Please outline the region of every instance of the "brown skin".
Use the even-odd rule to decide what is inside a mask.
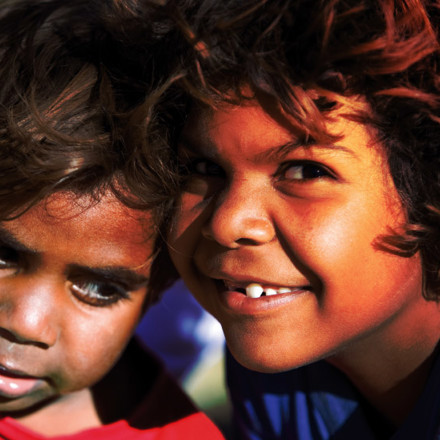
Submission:
[[[146,284],[149,274],[152,243],[150,218],[147,214],[128,209],[109,194],[92,206],[86,197],[75,201],[70,194],[58,193],[15,220],[1,223],[0,239],[0,366],[32,377],[23,381],[14,395],[8,395],[8,391],[15,381],[0,373],[0,411],[11,416],[18,415],[21,423],[45,435],[61,435],[100,424],[89,388],[108,372],[119,357],[131,336],[142,314],[144,301],[147,293]]]
[[[422,265],[418,254],[411,258],[404,258],[376,249],[377,238],[405,222],[405,213],[391,178],[383,151],[368,128],[336,114],[329,124],[330,132],[344,136],[332,146],[316,145],[306,148],[300,145],[282,150],[282,154],[268,156],[281,146],[298,141],[293,134],[255,104],[246,106],[228,107],[192,119],[183,135],[180,155],[193,169],[181,198],[169,248],[176,267],[200,303],[222,323],[230,351],[244,365],[252,369],[269,372],[285,371],[320,359],[328,359],[345,373],[366,395],[375,406],[384,394],[416,371],[415,383],[424,383],[428,368],[418,369],[430,356],[440,336],[440,312],[436,303],[424,301],[422,294]],[[289,287],[297,292],[255,299],[247,298],[234,287],[242,288],[253,282],[272,288]],[[398,424],[407,408],[394,415],[390,409],[396,401],[379,410]],[[408,397],[412,406],[416,397],[408,386],[398,395]],[[347,106],[342,112],[351,112]]]

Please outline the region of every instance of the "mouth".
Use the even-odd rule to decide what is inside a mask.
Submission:
[[[30,393],[41,381],[41,379],[28,375],[24,373],[10,370],[4,366],[0,365],[0,396],[8,398],[17,398],[24,395]]]
[[[314,293],[311,285],[304,283],[305,279],[288,285],[274,284],[260,280],[253,280],[249,278],[238,280],[211,278],[215,283],[219,302],[223,311],[218,315],[223,317],[222,313],[230,314],[243,317],[247,316],[260,317],[268,316],[281,311],[290,304],[295,304],[300,305],[310,297],[310,293]]]
[[[262,297],[278,296],[284,294],[301,293],[305,291],[311,291],[311,285],[289,286],[279,286],[266,284],[253,281],[242,283],[236,283],[226,280],[219,280],[227,291],[233,291],[241,293],[247,297],[255,299]]]

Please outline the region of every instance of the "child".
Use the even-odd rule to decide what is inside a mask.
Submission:
[[[16,1],[2,6],[0,22],[0,120],[0,205],[0,437],[7,439],[61,438],[66,439],[128,439],[223,438],[209,419],[197,410],[152,356],[130,338],[147,304],[151,262],[154,255],[155,213],[166,193],[154,155],[145,160],[146,148],[140,156],[133,147],[135,140],[142,145],[146,122],[139,116],[146,113],[137,86],[126,80],[131,68],[136,72],[137,65],[127,65],[123,53],[99,19],[105,12],[92,2],[46,0],[35,2]]]
[[[267,2],[205,2],[197,11],[181,8],[180,19],[186,35],[193,34],[193,61],[184,85],[195,97],[177,149],[186,178],[169,237],[169,252],[178,271],[199,302],[221,322],[232,358],[228,365],[229,382],[239,439],[440,439],[440,357],[437,345],[440,337],[440,140],[439,3],[434,1],[412,0],[338,1],[278,0]]]

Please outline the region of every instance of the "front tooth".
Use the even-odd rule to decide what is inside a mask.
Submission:
[[[272,288],[268,288],[265,290],[266,296],[276,295],[278,292],[278,291]]]
[[[264,290],[262,286],[260,284],[256,283],[250,283],[246,288],[246,296],[252,298],[259,298],[262,294]]]

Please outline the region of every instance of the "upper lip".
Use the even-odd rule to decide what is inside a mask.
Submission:
[[[0,375],[2,375],[10,377],[25,378],[23,379],[31,378],[35,378],[37,377],[28,374],[20,370],[13,368],[15,369],[8,368],[0,363]]]
[[[293,282],[288,282],[284,284],[278,283],[280,282],[275,283],[271,281],[263,280],[257,277],[253,278],[247,276],[242,278],[214,278],[218,281],[223,283],[228,288],[232,287],[237,288],[244,288],[244,289],[252,283],[256,283],[266,287],[277,289],[282,288],[289,288],[293,289],[298,288],[310,287],[310,283],[306,280],[300,280]]]

